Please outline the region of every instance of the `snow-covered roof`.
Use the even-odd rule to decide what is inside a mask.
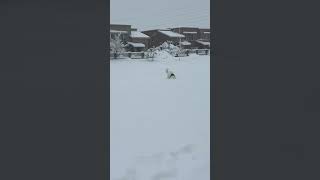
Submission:
[[[210,42],[208,42],[197,40],[197,42],[203,45],[207,45],[210,46]]]
[[[143,33],[136,31],[132,31],[130,37],[135,38],[151,38],[149,36]]]
[[[126,44],[132,45],[134,47],[140,48],[138,47],[143,48],[146,46],[142,43],[137,43],[129,42]]]
[[[172,37],[184,38],[185,36],[181,34],[175,32],[162,30],[159,30],[159,32],[167,36]]]
[[[183,41],[182,43],[181,41],[181,45],[186,46],[191,45],[191,43],[187,41]]]
[[[110,30],[110,33],[129,33],[127,31],[123,31],[115,30]]]
[[[185,31],[182,33],[187,34],[197,34],[197,32],[191,32]]]
[[[210,32],[204,32],[204,34],[210,34]]]

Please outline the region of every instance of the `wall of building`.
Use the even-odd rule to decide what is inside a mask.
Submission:
[[[154,47],[152,46],[156,47],[161,45],[165,42],[168,41],[172,41],[176,43],[176,44],[180,42],[180,38],[175,38],[169,37],[159,32],[157,31],[159,30],[150,30],[148,31],[143,31],[143,33],[147,35],[151,38],[149,42],[149,47]],[[182,42],[184,39],[185,38],[182,38]]]
[[[148,44],[148,47],[156,47],[160,45],[167,40],[166,36],[158,32],[158,30],[151,30],[147,31],[144,31],[142,32],[150,37],[150,40]]]
[[[129,34],[130,36],[131,32],[131,25],[122,25],[118,24],[120,25],[116,24],[110,24],[110,30],[125,31],[127,31]]]
[[[125,43],[129,41],[129,37],[131,33],[131,25],[126,25],[114,24],[110,24],[110,30],[121,31],[125,31],[128,33],[124,34],[121,33],[121,37],[119,38],[121,38],[124,43],[125,41]],[[117,34],[115,33],[111,33],[110,36],[112,39],[113,34]]]
[[[203,46],[198,43],[195,41],[201,39],[202,39],[210,41],[210,34],[204,34],[204,32],[210,32],[210,29],[204,29],[192,27],[181,27],[179,28],[173,28],[172,31],[182,34],[186,36],[186,41],[190,42],[191,44],[190,48],[199,48]],[[197,34],[188,34],[183,32],[197,32]]]
[[[209,41],[210,41],[210,29],[199,29],[199,35],[200,35],[199,39],[203,39]],[[204,32],[209,32],[209,34],[208,34]]]
[[[159,46],[165,42],[168,41],[172,41],[176,43],[177,45],[180,41],[180,38],[172,38],[165,35],[155,30],[144,31],[142,32],[150,37],[150,39],[138,38],[130,38],[131,31],[135,31],[136,29],[135,28],[131,28],[131,25],[110,24],[110,30],[125,31],[128,33],[122,35],[122,40],[123,38],[125,43],[129,41],[138,43],[142,43],[146,45],[146,49]],[[186,38],[182,38],[182,41],[186,40],[190,42],[192,45],[190,47],[195,48],[199,46],[199,44],[195,42],[196,40],[201,39],[205,40],[206,41],[210,41],[210,34],[204,33],[205,32],[210,32],[210,29],[199,28],[189,27],[183,27],[179,28],[172,28],[171,31],[182,34],[186,36]],[[197,32],[197,34],[188,34],[183,32]]]
[[[199,39],[199,30],[198,28],[188,27],[183,27],[179,28],[173,28],[172,31],[182,34],[186,36],[186,40],[189,41],[193,41]],[[183,33],[186,32],[195,32],[198,34],[193,34]]]
[[[130,42],[138,43],[142,43],[146,46],[145,49],[149,49],[149,43],[150,39],[144,38],[130,38]]]

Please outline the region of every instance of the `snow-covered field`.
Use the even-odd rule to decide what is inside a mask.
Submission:
[[[111,60],[110,64],[111,76],[111,103],[111,128],[110,161],[111,180],[164,180],[168,179],[177,180],[210,180],[210,57],[206,55],[201,56],[193,54],[187,57],[175,58],[163,51],[154,61],[123,59],[125,60]],[[176,74],[177,79],[173,80],[166,79],[165,68],[168,68]]]

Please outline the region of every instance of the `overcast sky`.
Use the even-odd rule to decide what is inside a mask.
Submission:
[[[128,24],[135,28],[138,28],[138,30],[146,30],[156,28],[177,27],[182,26],[195,27],[210,28],[210,0],[111,0],[110,5],[110,13],[111,17],[110,22],[112,24]]]

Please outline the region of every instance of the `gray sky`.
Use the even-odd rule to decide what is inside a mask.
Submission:
[[[111,0],[110,5],[110,24],[128,24],[135,28],[138,28],[138,30],[145,30],[157,28],[175,27],[184,26],[210,28],[210,0]]]

